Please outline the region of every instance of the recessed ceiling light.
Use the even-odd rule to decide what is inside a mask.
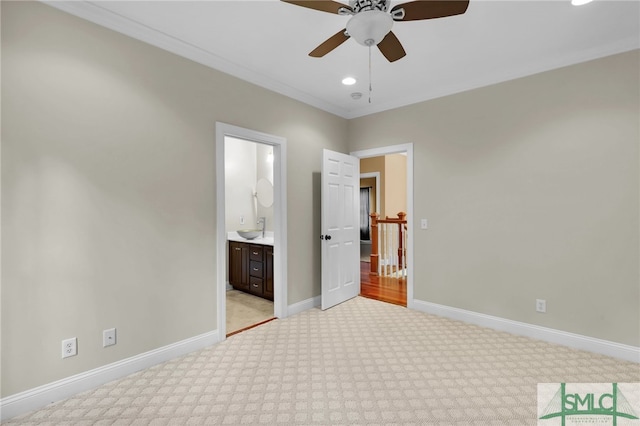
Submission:
[[[342,80],[342,84],[347,85],[352,85],[356,83],[356,79],[352,77],[346,77]]]
[[[571,4],[575,6],[580,6],[589,3],[594,0],[571,0]]]

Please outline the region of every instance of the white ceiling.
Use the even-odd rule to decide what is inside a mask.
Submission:
[[[227,73],[343,117],[353,118],[625,51],[640,48],[640,2],[636,0],[621,1],[601,0],[579,7],[572,6],[569,0],[506,1],[472,0],[465,15],[424,21],[396,22],[392,30],[404,46],[408,56],[390,64],[375,47],[372,51],[372,97],[368,103],[369,49],[349,40],[322,58],[311,58],[307,54],[326,39],[344,27],[349,17],[317,11],[273,0],[235,1],[94,1],[46,2],[55,7]],[[350,88],[340,83],[344,76],[354,76],[359,82]],[[357,91],[363,93],[361,100],[353,100],[350,94]],[[405,2],[392,0],[391,6]]]

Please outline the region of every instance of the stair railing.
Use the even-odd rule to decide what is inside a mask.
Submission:
[[[370,258],[370,275],[389,276],[401,277],[406,275],[406,250],[407,226],[406,213],[400,211],[395,218],[391,218],[379,219],[379,213],[371,213],[371,234],[372,246]]]

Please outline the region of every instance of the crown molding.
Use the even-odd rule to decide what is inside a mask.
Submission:
[[[470,75],[469,79],[438,85],[419,93],[412,93],[387,102],[366,105],[362,107],[346,109],[318,98],[298,89],[232,62],[205,50],[106,9],[95,2],[83,1],[62,1],[40,0],[45,4],[65,12],[183,57],[319,109],[346,119],[352,119],[403,107],[532,75],[640,48],[640,40],[633,38],[625,39],[608,45],[593,47],[566,55],[559,55],[543,61],[530,62],[513,68],[506,68],[494,73],[482,75]]]
[[[167,51],[248,82],[309,105],[338,116],[346,118],[348,111],[336,105],[326,102],[300,90],[239,65],[198,47],[104,8],[97,3],[85,1],[62,1],[40,0],[45,4],[62,11]]]

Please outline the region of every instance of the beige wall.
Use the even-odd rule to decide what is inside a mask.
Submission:
[[[288,263],[289,305],[320,294],[319,215],[320,176],[322,148],[347,152],[345,120],[71,16],[38,2],[2,2],[2,177],[2,397],[9,395],[216,329],[215,122],[219,121],[287,138],[289,255]],[[79,356],[62,360],[60,356],[62,338],[78,337]],[[118,345],[102,349],[101,331],[112,326],[118,329]]]
[[[635,346],[640,346],[639,208],[639,70],[639,51],[635,51],[349,121],[349,150],[353,151],[410,142],[414,144],[415,216],[412,223],[417,229],[419,218],[429,218],[429,230],[415,232],[415,299],[558,329]],[[535,313],[535,298],[547,299],[547,314]]]
[[[390,155],[374,157],[364,158],[360,160],[361,173],[369,173],[378,172],[380,175],[380,218],[388,217],[397,217],[397,212],[406,212],[407,210],[406,156],[401,154],[390,154]]]
[[[344,152],[414,142],[415,218],[429,217],[430,230],[416,232],[415,294],[418,299],[632,345],[639,346],[639,121],[638,52],[628,53],[347,122],[342,119],[65,14],[40,3],[2,1],[2,156],[1,160],[2,228],[2,397],[208,332],[215,329],[215,121],[220,121],[288,138],[288,304],[305,300],[320,294],[320,173],[322,148]],[[79,338],[79,356],[60,360],[60,340],[74,336]],[[108,349],[101,348],[101,331],[117,326],[119,343]],[[535,314],[534,298],[546,298],[548,314]]]
[[[407,159],[406,155],[398,154],[393,154],[384,156],[385,168],[385,178],[384,182],[385,190],[385,214],[390,217],[395,218],[399,212],[407,212],[407,184],[406,180],[407,172]]]

